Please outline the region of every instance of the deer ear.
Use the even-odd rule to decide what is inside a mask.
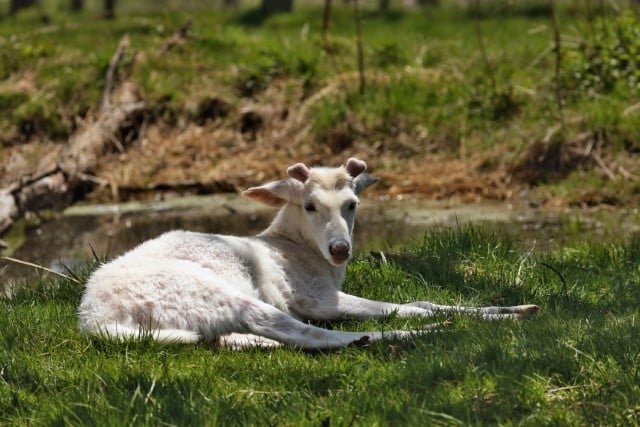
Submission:
[[[280,207],[286,203],[285,199],[281,198],[271,191],[270,191],[263,186],[259,187],[252,187],[244,191],[242,195],[250,199],[261,203],[271,207]]]
[[[359,196],[365,189],[374,184],[380,179],[367,173],[363,173],[355,178],[353,183],[354,189],[354,193]]]
[[[250,199],[264,204],[271,207],[280,207],[289,202],[299,202],[304,186],[300,181],[292,179],[271,182],[257,187],[252,187],[244,191],[242,195]]]
[[[305,183],[309,177],[310,173],[309,168],[305,164],[301,163],[297,163],[297,164],[290,166],[287,170],[288,175],[293,178],[303,183]]]
[[[365,162],[354,157],[348,159],[345,165],[345,169],[346,169],[349,175],[355,178],[356,177],[366,170],[367,166]]]

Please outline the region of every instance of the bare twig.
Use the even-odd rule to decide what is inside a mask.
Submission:
[[[363,95],[365,90],[365,74],[364,63],[363,48],[362,33],[360,11],[359,4],[359,0],[352,0],[354,11],[354,16],[356,28],[356,39],[357,55],[359,75],[359,90],[361,95]]]
[[[558,112],[562,132],[564,135],[565,126],[562,89],[561,78],[562,56],[560,31],[556,13],[555,4],[554,0],[550,0],[551,20],[553,31],[555,59],[555,72],[554,76],[555,82],[555,93]]]
[[[79,285],[83,284],[78,280],[72,277],[40,265],[33,263],[6,256],[2,256],[1,259],[18,264],[27,266],[53,274],[65,279],[73,282]]]
[[[640,177],[637,175],[633,174],[625,169],[622,165],[618,165],[618,172],[629,181],[639,181]]]
[[[623,112],[623,116],[625,116],[625,117],[635,112],[640,110],[640,103],[636,103],[626,108],[625,109]]]
[[[554,125],[547,129],[547,130],[544,137],[543,136],[543,141],[546,145],[547,144],[551,141],[555,134],[559,131],[561,127],[558,125]]]
[[[612,181],[616,180],[616,176],[613,172],[606,164],[599,154],[595,151],[591,151],[591,157],[595,162],[602,170],[608,178]]]
[[[332,0],[325,0],[324,5],[323,15],[322,32],[322,39],[326,44],[327,38],[327,36],[330,24],[331,16],[331,12]]]
[[[483,61],[486,69],[491,81],[492,89],[494,95],[497,95],[498,91],[497,83],[495,75],[495,71],[490,61],[487,53],[482,30],[479,20],[480,19],[476,19],[476,30],[480,52]]]
[[[80,172],[81,173],[77,173],[77,178],[83,182],[85,182],[102,186],[110,185],[108,181],[104,179],[91,174],[84,173]]]
[[[32,176],[30,175],[26,175],[20,178],[18,182],[13,184],[8,187],[10,192],[14,193],[19,191],[43,179],[56,174],[60,172],[60,168],[57,164],[37,174]]]
[[[524,69],[530,69],[538,65],[549,53],[553,52],[554,48],[554,47],[553,43],[550,43],[547,47],[540,52],[531,62],[524,67]]]
[[[103,111],[109,107],[111,95],[113,89],[115,74],[118,66],[125,52],[129,45],[130,40],[128,34],[125,34],[122,38],[115,52],[110,61],[105,80],[105,85],[100,110]]]
[[[125,149],[122,143],[113,135],[109,135],[109,138],[114,145],[120,154],[125,152]]]
[[[160,50],[160,54],[165,53],[179,43],[188,36],[189,30],[192,24],[192,18],[188,18],[179,29],[170,36],[162,46]]]

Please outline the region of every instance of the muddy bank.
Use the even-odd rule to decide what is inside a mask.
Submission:
[[[143,241],[175,228],[212,233],[247,235],[258,233],[267,226],[275,214],[275,210],[263,207],[236,195],[224,194],[209,196],[196,196],[164,201],[74,206],[68,209],[58,218],[26,229],[22,235],[15,233],[10,240],[12,247],[5,254],[59,271],[91,259],[94,253],[105,259],[113,258]],[[357,218],[355,234],[356,251],[384,250],[414,238],[418,238],[431,227],[456,226],[467,223],[486,224],[509,235],[515,242],[534,250],[544,250],[556,247],[570,240],[605,239],[624,237],[640,229],[640,215],[637,210],[547,211],[539,209],[516,209],[507,205],[486,203],[466,204],[399,198],[364,199]],[[37,273],[31,268],[1,261],[0,280],[5,286],[34,277]]]

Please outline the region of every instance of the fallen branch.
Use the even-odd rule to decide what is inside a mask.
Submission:
[[[592,151],[591,154],[592,159],[593,159],[598,166],[603,172],[611,181],[615,181],[616,179],[616,175],[611,170],[605,163],[601,157],[596,151]]]
[[[623,112],[623,116],[625,116],[625,117],[639,110],[640,110],[640,103],[636,103],[626,108],[625,109]]]
[[[129,38],[128,34],[125,34],[120,41],[116,51],[110,61],[105,80],[105,85],[100,110],[103,111],[109,108],[116,70],[125,52],[129,45]]]
[[[79,285],[83,284],[76,279],[72,277],[57,271],[48,268],[37,264],[6,256],[2,256],[0,259],[18,264],[27,266],[53,274],[65,279],[69,280]]]
[[[79,174],[91,174],[97,167],[100,158],[107,151],[107,147],[113,145],[113,140],[118,131],[141,112],[146,105],[142,102],[135,102],[115,106],[102,113],[95,122],[89,124],[79,132],[71,136],[68,147],[60,155],[59,164],[60,168],[67,176],[76,178]]]
[[[640,180],[640,177],[626,170],[622,165],[618,165],[618,172],[629,181],[636,181]]]
[[[365,76],[364,61],[363,44],[362,31],[360,11],[359,4],[358,0],[353,0],[352,2],[353,4],[354,16],[356,28],[356,37],[357,59],[358,68],[359,76],[359,89],[360,95],[364,95],[365,89]]]
[[[46,172],[0,189],[0,237],[12,226],[16,219],[21,217],[27,212],[36,212],[43,209],[61,209],[73,203],[79,190],[88,185],[96,185],[88,178],[96,170],[100,159],[112,143],[112,138],[124,125],[129,122],[143,110],[145,103],[136,103],[113,107],[99,116],[97,120],[70,137],[68,149],[63,150],[56,164],[48,168]]]
[[[125,34],[112,58],[107,74],[101,109],[97,118],[84,126],[71,136],[66,147],[55,161],[42,172],[34,176],[26,175],[20,180],[0,189],[0,236],[10,229],[15,220],[21,217],[27,212],[37,212],[43,209],[61,209],[72,204],[89,187],[96,184],[89,179],[97,168],[100,159],[114,144],[120,149],[125,149],[116,137],[124,128],[135,127],[135,122],[145,108],[145,104],[139,101],[136,88],[131,84],[124,84],[120,89],[119,101],[113,106],[110,101],[115,71],[130,40]]]

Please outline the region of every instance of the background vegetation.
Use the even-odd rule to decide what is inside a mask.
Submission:
[[[471,190],[476,196],[505,200],[521,186],[533,186],[541,191],[535,203],[579,205],[627,205],[635,202],[638,192],[638,115],[640,28],[636,10],[621,2],[558,2],[497,0],[485,2],[450,2],[410,9],[394,3],[382,11],[376,2],[361,2],[365,86],[359,87],[353,6],[339,2],[334,3],[329,29],[323,32],[322,2],[298,2],[293,13],[265,15],[255,2],[244,2],[245,8],[228,8],[195,1],[177,6],[173,2],[119,4],[115,19],[103,20],[99,4],[88,3],[84,11],[70,14],[62,4],[47,2],[2,19],[0,30],[0,159],[8,171],[17,151],[26,163],[48,151],[52,144],[64,144],[71,134],[96,114],[104,87],[104,73],[122,35],[129,34],[132,42],[117,73],[118,82],[132,82],[149,106],[143,126],[164,128],[164,135],[150,145],[164,147],[194,125],[201,127],[221,153],[200,164],[184,155],[195,180],[213,166],[222,168],[226,157],[271,158],[272,167],[259,170],[268,178],[292,157],[313,162],[334,162],[350,153],[364,156],[391,181],[403,165],[415,185],[404,185],[397,192],[442,197],[456,193],[455,186],[439,195],[432,188],[438,184],[419,181],[425,164],[457,160],[464,163],[466,172],[486,188],[499,181],[496,191]],[[108,162],[96,175],[120,186],[178,179],[157,172],[178,168],[165,159],[139,176],[116,165],[127,162],[123,150],[138,159],[145,134],[122,140],[118,161]],[[169,51],[160,50],[172,33],[190,19],[187,38]],[[230,167],[214,176],[241,188],[248,180]],[[420,164],[413,171],[406,159]],[[162,155],[154,152],[147,163]],[[39,147],[19,150],[30,143]],[[16,177],[7,171],[5,180]],[[172,156],[182,155],[174,147]]]

